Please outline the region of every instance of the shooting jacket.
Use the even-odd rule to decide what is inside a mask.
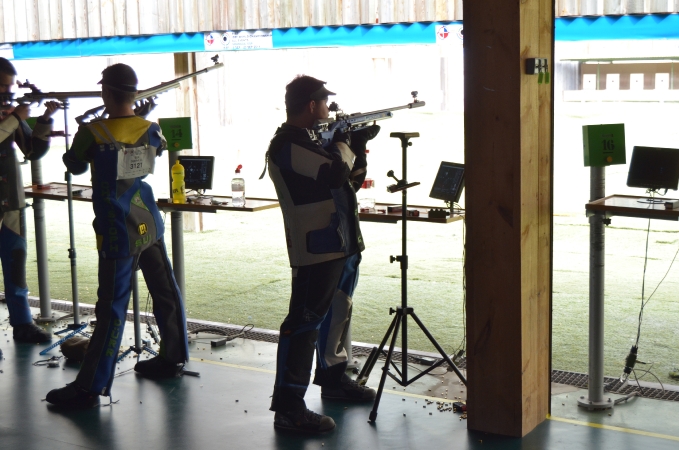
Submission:
[[[14,144],[19,148],[27,160],[37,160],[43,157],[49,149],[50,141],[49,135],[52,129],[52,118],[47,120],[39,118],[33,131],[25,121],[20,120],[16,115],[10,114],[0,122],[0,210],[4,212],[18,210],[25,207],[24,189],[22,175]]]
[[[101,256],[110,259],[121,258],[139,254],[163,236],[164,227],[151,186],[143,181],[147,174],[153,173],[154,160],[166,147],[166,141],[158,125],[136,116],[102,120],[81,126],[75,136],[71,148],[64,156],[63,161],[71,173],[80,174],[86,171],[89,163],[92,167],[92,195],[95,218],[93,225],[97,236],[97,246]]]
[[[306,266],[345,257],[364,250],[364,244],[360,229],[356,196],[350,180],[354,163],[354,156],[347,144],[339,143],[323,148],[319,142],[311,139],[306,129],[283,124],[275,133],[268,150],[269,174],[274,184],[283,214],[287,247],[291,267]]]

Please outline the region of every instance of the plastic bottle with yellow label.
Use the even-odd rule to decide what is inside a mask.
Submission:
[[[186,204],[185,183],[184,179],[185,173],[184,168],[177,160],[171,169],[172,181],[172,199],[173,203],[180,204]]]

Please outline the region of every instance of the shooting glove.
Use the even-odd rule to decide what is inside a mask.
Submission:
[[[350,146],[352,150],[357,156],[365,154],[366,146],[368,141],[371,140],[377,136],[381,128],[379,125],[373,125],[351,133],[351,144]]]

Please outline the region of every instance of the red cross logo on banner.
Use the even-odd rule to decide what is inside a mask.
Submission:
[[[448,29],[444,26],[442,26],[441,28],[440,26],[438,33],[438,37],[443,40],[444,39],[445,39],[448,37],[449,33]]]
[[[214,38],[212,34],[211,33],[206,37],[206,41],[209,47],[210,46],[214,43]]]

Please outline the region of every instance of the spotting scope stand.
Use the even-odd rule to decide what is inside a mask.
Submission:
[[[73,317],[73,323],[69,324],[65,329],[54,333],[58,335],[69,332],[71,332],[39,353],[44,355],[54,348],[58,347],[64,342],[74,336],[80,334],[88,338],[92,337],[83,330],[87,327],[88,323],[81,323],[78,293],[78,288],[76,258],[74,230],[73,202],[72,181],[71,172],[66,171],[65,176],[65,180],[67,184],[68,203],[69,233],[70,245],[68,251],[70,261],[72,289]],[[69,100],[64,99],[60,101],[64,111],[64,128],[65,152],[69,152],[68,116]],[[60,317],[60,320],[70,317],[70,314]]]
[[[402,192],[402,255],[390,256],[390,262],[399,261],[401,272],[401,306],[396,308],[389,308],[389,314],[395,316],[379,346],[373,349],[357,380],[361,385],[365,383],[378,358],[382,353],[387,341],[391,337],[390,343],[373,407],[369,417],[370,423],[375,423],[377,416],[377,412],[386,380],[387,375],[393,379],[402,386],[407,386],[446,362],[466,386],[466,379],[414,312],[413,308],[407,306],[407,272],[408,266],[407,245],[407,189],[420,184],[417,182],[407,183],[407,148],[412,145],[409,139],[419,137],[419,132],[391,132],[390,137],[401,139],[403,176],[401,180],[394,176],[393,171],[389,171],[388,175],[396,180],[397,184],[387,187],[388,192]],[[408,378],[408,358],[407,321],[408,315],[412,318],[443,358],[412,378]],[[392,360],[395,346],[400,326],[401,331],[402,351],[402,366],[400,370]],[[392,365],[396,375],[391,372]]]

